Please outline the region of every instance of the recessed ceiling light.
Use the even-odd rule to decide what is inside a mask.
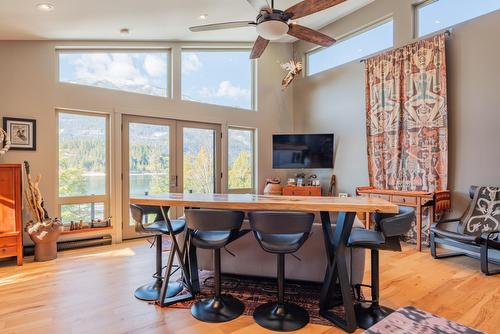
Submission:
[[[199,19],[204,20],[208,18],[208,14],[203,14],[199,16]]]
[[[53,4],[49,3],[39,3],[41,4],[37,4],[36,7],[38,10],[47,12],[50,11],[54,10],[55,6]]]
[[[120,33],[123,34],[129,34],[130,32],[131,31],[127,28],[122,28],[121,30],[120,28]]]

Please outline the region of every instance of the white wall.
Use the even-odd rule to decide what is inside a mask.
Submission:
[[[180,97],[180,54],[181,46],[218,46],[238,47],[251,45],[239,43],[196,44],[192,43],[133,43],[26,41],[0,41],[0,116],[31,118],[37,119],[37,152],[11,150],[1,159],[0,163],[20,163],[24,160],[30,161],[34,175],[39,173],[43,176],[41,188],[50,215],[56,215],[57,190],[54,185],[57,177],[57,157],[56,108],[62,108],[103,112],[111,115],[112,162],[111,207],[114,229],[113,234],[116,241],[121,239],[121,184],[119,177],[121,170],[121,155],[120,136],[121,114],[141,115],[222,124],[223,132],[228,125],[251,127],[258,129],[258,190],[263,189],[265,177],[280,174],[272,170],[270,136],[277,132],[290,132],[293,128],[293,106],[292,89],[281,92],[281,80],[284,73],[278,64],[291,58],[291,44],[271,44],[258,62],[257,84],[258,106],[257,112],[184,101]],[[136,94],[70,84],[59,83],[57,79],[57,62],[55,49],[59,46],[132,47],[171,47],[173,67],[173,99]]]
[[[451,36],[447,40],[448,108],[449,126],[449,188],[452,192],[454,215],[461,213],[468,201],[467,191],[470,185],[500,185],[500,95],[497,90],[500,85],[500,67],[498,63],[500,44],[495,36],[500,36],[500,10],[453,27]],[[339,191],[354,194],[355,186],[368,185],[365,115],[365,89],[364,64],[356,61],[310,76],[299,78],[294,85],[294,129],[299,132],[335,132],[338,142],[334,172],[337,176]],[[394,46],[401,46],[413,41],[413,0],[377,0],[369,5],[325,27],[322,32],[338,38],[389,16],[394,18]],[[294,54],[302,54],[315,46],[304,42],[296,42]],[[323,180],[327,181],[326,172],[322,172]]]

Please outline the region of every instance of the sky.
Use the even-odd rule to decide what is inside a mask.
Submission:
[[[378,52],[393,46],[393,23],[390,21],[386,23],[342,41],[339,42],[328,48],[312,53],[308,56],[308,75],[312,75],[320,72]],[[440,0],[418,8],[418,36],[424,36],[493,11],[500,9],[500,0]]]
[[[474,1],[468,0],[440,0],[419,8],[419,36],[424,36],[436,31],[438,31],[454,25],[496,10],[500,9],[500,0],[478,0]]]
[[[249,51],[182,51],[182,99],[233,107],[244,109],[252,109],[252,96],[251,92],[252,78],[252,62],[249,58]]]
[[[168,96],[168,60],[169,54],[166,52],[138,52],[134,53],[126,52],[117,52],[109,53],[101,52],[79,53],[73,52],[65,53],[61,52],[59,55],[59,75],[60,81],[120,90],[158,96]]]
[[[310,54],[307,59],[308,68],[307,75],[312,75],[325,70],[344,64],[353,60],[361,58],[393,46],[393,21],[391,20],[374,28],[337,43],[332,46]]]
[[[59,81],[120,90],[164,97],[168,97],[169,61],[169,54],[165,52],[115,52],[111,53],[101,52],[80,53],[72,52],[60,52],[59,57]],[[246,109],[252,109],[252,63],[249,57],[249,51],[182,51],[182,98],[186,100]]]

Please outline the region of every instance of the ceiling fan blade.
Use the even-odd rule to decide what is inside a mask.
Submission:
[[[270,41],[259,36],[255,42],[250,55],[250,59],[256,59],[260,57],[266,48]]]
[[[321,11],[339,4],[347,0],[305,0],[300,2],[284,11],[286,12],[284,13],[292,15],[290,19],[296,19],[302,17]]]
[[[336,40],[318,31],[296,24],[290,24],[288,34],[302,40],[316,44],[326,47],[330,46],[336,42]]]
[[[248,3],[256,9],[259,13],[263,10],[270,12],[272,11],[272,9],[267,0],[247,0]]]
[[[227,29],[245,27],[252,26],[256,26],[255,22],[251,21],[236,21],[234,22],[229,22],[213,24],[203,25],[190,27],[189,30],[193,32],[210,31],[214,30]]]

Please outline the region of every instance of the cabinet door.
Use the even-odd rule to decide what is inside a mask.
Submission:
[[[13,168],[8,168],[2,167],[0,170],[0,232],[12,232],[16,230],[16,219],[15,215],[16,203],[15,178],[15,173]]]

